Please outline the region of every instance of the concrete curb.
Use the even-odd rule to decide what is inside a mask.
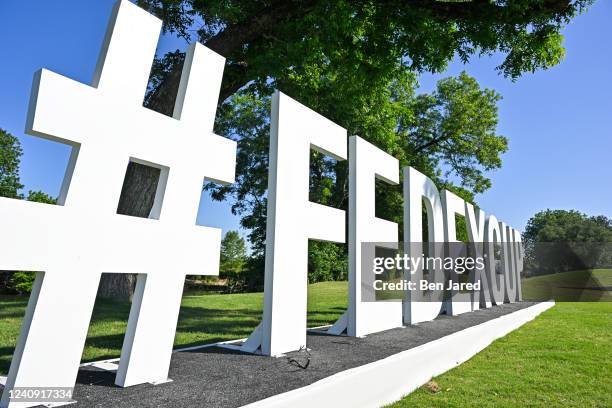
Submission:
[[[270,397],[244,406],[246,408],[271,408],[291,406],[293,408],[320,406],[380,407],[398,400],[416,389],[431,379],[466,361],[489,345],[495,340],[507,334],[533,319],[546,310],[554,306],[554,300],[537,304],[465,329],[419,346],[366,365],[343,371],[304,387]]]

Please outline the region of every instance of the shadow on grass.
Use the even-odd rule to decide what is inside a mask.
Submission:
[[[246,309],[225,309],[183,306],[180,311],[175,342],[177,348],[187,347],[246,337],[254,330],[261,320],[261,311]],[[106,300],[97,301],[93,314],[83,356],[83,362],[118,357],[123,344],[124,336],[130,309],[130,304],[125,302],[114,302]],[[333,322],[341,313],[336,311],[326,310],[308,312],[309,326],[322,325]],[[8,373],[14,347],[0,347],[0,373]],[[28,300],[24,300],[20,308],[16,308],[9,313],[4,313],[2,317],[22,318]],[[345,308],[336,308],[343,311]]]
[[[540,275],[522,279],[523,297],[526,300],[543,301],[553,299],[558,302],[570,302],[587,301],[591,302],[606,301],[612,301],[612,297],[609,287],[601,280],[609,281],[612,276],[612,270],[598,269],[600,270],[588,270],[572,271]]]
[[[175,348],[182,348],[247,337],[261,321],[263,304],[263,293],[250,293],[233,295],[203,294],[185,292],[183,298],[175,338]],[[96,299],[82,358],[83,362],[93,361],[118,357],[122,347],[131,306],[130,302],[122,302],[105,299]],[[2,295],[0,299],[0,375],[4,375],[8,372],[12,356],[28,301],[28,296]],[[320,326],[333,323],[346,309],[346,291],[345,286],[334,283],[331,291],[324,286],[315,286],[315,303],[309,303],[308,320],[308,327]],[[320,293],[316,292],[319,287],[330,292]]]

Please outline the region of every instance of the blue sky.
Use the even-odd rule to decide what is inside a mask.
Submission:
[[[503,168],[490,173],[494,187],[477,197],[478,204],[487,212],[520,229],[535,212],[548,208],[575,209],[591,214],[612,215],[612,82],[609,78],[612,73],[612,1],[600,0],[587,13],[574,20],[564,31],[567,53],[565,61],[550,70],[525,75],[514,83],[498,75],[494,68],[501,61],[501,56],[476,58],[467,66],[455,61],[444,74],[424,75],[421,79],[421,91],[428,92],[434,88],[436,80],[465,70],[484,86],[497,90],[504,98],[500,105],[499,133],[509,138],[511,150],[503,156]],[[81,0],[43,1],[1,0],[0,13],[3,22],[0,26],[0,126],[20,138],[24,151],[21,168],[21,178],[26,190],[42,190],[52,195],[57,195],[68,158],[68,150],[65,146],[28,136],[23,133],[33,73],[43,67],[85,83],[90,83],[100,47],[114,0],[85,1]],[[238,228],[238,219],[230,214],[229,203],[214,203],[203,193],[197,224],[221,227],[225,230]],[[185,47],[184,42],[168,36],[160,38],[158,53]]]

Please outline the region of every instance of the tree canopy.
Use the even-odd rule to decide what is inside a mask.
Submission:
[[[225,235],[221,242],[220,265],[220,277],[227,280],[227,287],[229,292],[233,292],[241,289],[245,284],[245,273],[247,258],[246,244],[244,240],[237,231],[229,230]]]
[[[548,209],[537,213],[528,221],[524,234],[524,240],[530,242],[612,242],[612,220],[603,215],[597,216],[590,216],[575,210],[552,210]]]
[[[230,186],[206,185],[215,200],[234,199],[233,212],[241,217],[241,225],[248,230],[253,254],[261,257],[264,252],[270,99],[273,89],[278,89],[346,128],[350,135],[359,135],[400,160],[402,166],[411,165],[432,178],[440,187],[451,190],[469,201],[492,185],[485,172],[501,166],[501,154],[508,149],[508,140],[497,133],[497,103],[502,97],[491,89],[482,89],[474,79],[463,73],[457,77],[441,80],[433,93],[416,95],[419,72],[441,72],[456,55],[465,62],[475,55],[505,54],[504,60],[497,68],[502,75],[514,80],[523,73],[548,68],[560,62],[564,54],[560,29],[593,1],[539,0],[454,2],[430,0],[396,1],[321,1],[305,0],[240,2],[187,0],[139,0],[138,4],[162,18],[164,29],[190,41],[197,40],[227,58],[215,131],[238,141],[237,182]],[[348,188],[347,166],[313,152],[311,156],[310,200],[346,210]],[[165,55],[154,64],[146,105],[162,113],[171,114],[178,85],[183,54],[177,51]],[[309,267],[311,280],[343,277],[344,249],[331,243],[310,242]],[[377,216],[401,223],[401,189],[379,184],[377,191]]]
[[[20,183],[19,172],[20,158],[22,154],[22,150],[19,140],[14,136],[0,128],[0,196],[12,198],[21,198],[19,191],[24,186]]]
[[[57,204],[57,198],[54,198],[41,191],[35,191],[29,190],[26,197],[19,191],[25,187],[20,181],[20,169],[21,159],[23,152],[19,139],[8,132],[0,128],[0,197],[20,199],[25,199],[29,201],[51,204]]]
[[[474,194],[486,190],[491,183],[482,171],[501,167],[500,154],[507,150],[507,139],[497,134],[497,106],[500,96],[492,90],[480,88],[476,81],[464,73],[455,78],[447,78],[439,81],[437,89],[430,94],[415,95],[416,78],[405,71],[397,71],[401,76],[384,85],[368,87],[373,95],[357,104],[350,100],[343,101],[337,92],[321,92],[309,97],[309,102],[317,108],[332,112],[336,121],[347,128],[350,134],[358,134],[399,159],[401,166],[412,165],[428,175],[442,187],[449,188],[472,202]],[[250,238],[254,252],[262,252],[265,239],[265,222],[267,178],[270,98],[246,88],[235,95],[222,105],[217,119],[217,131],[235,139],[238,143],[237,182],[226,186],[211,184],[206,185],[215,200],[234,199],[232,211],[242,217],[242,226],[251,231]],[[311,159],[311,200],[341,208],[347,208],[348,178],[346,163],[338,163],[314,152]],[[401,187],[380,184],[377,215],[401,223]]]
[[[612,219],[602,215],[598,216],[590,216],[574,210],[552,210],[548,209],[535,214],[528,222],[523,237],[528,265],[538,273],[546,273],[612,266]]]
[[[232,195],[238,201],[232,210],[241,216],[242,226],[250,230],[251,248],[257,260],[250,264],[261,272],[265,226],[269,100],[273,89],[278,89],[398,158],[403,165],[411,165],[468,200],[491,186],[484,172],[501,166],[500,154],[507,149],[507,140],[496,133],[498,93],[482,88],[466,74],[440,82],[432,94],[415,96],[418,74],[422,72],[442,72],[455,56],[466,62],[473,56],[501,53],[505,57],[497,69],[504,76],[514,80],[523,73],[548,68],[560,62],[564,54],[560,29],[594,0],[439,1],[435,0],[387,1],[301,0],[228,1],[224,0],[137,0],[139,5],[162,19],[164,30],[191,41],[198,41],[226,58],[215,131],[239,142],[237,182],[228,189],[207,185],[215,199],[222,200]],[[176,50],[155,61],[145,102],[147,107],[168,115],[172,113],[185,54]],[[311,200],[341,208],[346,208],[347,184],[346,164],[336,162],[314,153],[311,158]],[[309,265],[316,276],[343,276],[337,270],[315,270],[344,261],[343,249],[332,244],[316,242],[310,245]],[[381,185],[378,191],[377,215],[400,222],[401,195],[398,190]],[[152,202],[150,193],[142,194],[143,188],[129,188],[122,193],[122,202],[128,203],[126,213],[138,213],[143,202]],[[153,191],[158,179],[142,169],[133,169],[128,185],[146,184],[144,191]],[[338,262],[330,262],[334,253]]]
[[[441,72],[455,55],[467,62],[472,55],[486,55],[501,51],[505,57],[497,69],[506,77],[517,78],[523,73],[551,67],[559,63],[564,55],[560,29],[594,0],[524,0],[502,1],[478,0],[466,1],[414,0],[405,1],[291,0],[237,1],[213,0],[138,0],[138,4],[163,19],[164,29],[185,38],[199,41],[228,59],[220,98],[222,102],[249,82],[256,81],[263,86],[271,80],[280,82],[306,67],[317,67],[327,64],[341,68],[348,77],[360,84],[367,84],[373,79],[384,77],[399,63],[414,72]],[[171,75],[156,88],[152,108],[170,113],[181,71],[173,70]]]

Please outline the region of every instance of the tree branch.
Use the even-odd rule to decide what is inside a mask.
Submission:
[[[423,145],[419,146],[414,149],[414,153],[418,153],[443,142],[452,136],[449,134],[444,134],[434,138],[428,142],[424,143]]]
[[[282,0],[275,2],[241,22],[231,25],[205,42],[205,46],[229,59],[239,60],[243,58],[236,58],[236,54],[241,54],[245,45],[254,43],[264,38],[268,34],[275,30],[277,25],[298,15],[302,16],[311,12],[316,4],[316,0],[311,0],[300,2]],[[172,114],[180,80],[182,66],[177,66],[157,88],[153,90],[149,100],[149,108],[168,115]],[[248,74],[248,63],[244,61],[228,62],[225,69],[223,82],[219,97],[219,105],[252,79]]]
[[[204,43],[207,47],[233,61],[242,62],[228,62],[218,103],[222,102],[251,80],[256,79],[249,76],[248,63],[242,55],[245,46],[263,40],[271,35],[282,22],[298,17],[302,18],[313,10],[317,4],[317,0],[290,1],[286,0],[276,0],[258,12],[241,21],[227,27]],[[390,0],[379,7],[395,7],[399,10],[410,8],[431,12],[434,17],[444,21],[452,20],[495,21],[508,24],[528,23],[537,15],[554,13],[560,15],[571,9],[572,4],[570,0],[545,0],[534,4],[520,13],[510,11],[508,6],[500,6],[488,0],[475,0],[467,2],[459,2],[435,0],[416,0],[404,1]],[[177,67],[153,92],[149,100],[149,108],[167,114],[172,113],[180,79],[181,67]]]
[[[299,14],[306,14],[311,11],[317,2],[316,0],[298,1],[277,0],[245,20],[228,27],[203,43],[207,47],[220,54],[229,58],[236,50],[240,50],[245,44],[248,44],[261,37],[265,34],[274,31],[276,25],[283,21],[288,20]]]

